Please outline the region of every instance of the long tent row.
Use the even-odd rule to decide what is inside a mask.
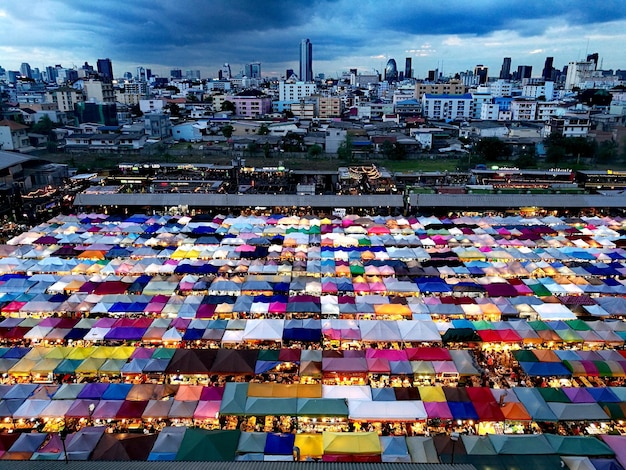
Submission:
[[[220,429],[219,421],[241,416],[256,419],[268,417],[297,418],[297,424],[289,422],[283,432],[299,429],[300,433],[331,430],[347,431],[359,423],[380,422],[410,422],[417,434],[422,434],[431,420],[458,420],[475,422],[482,434],[517,423],[544,422],[607,422],[626,419],[626,393],[623,387],[515,387],[507,389],[492,389],[485,387],[448,387],[436,386],[375,388],[360,386],[228,382],[223,386],[135,384],[91,382],[87,383],[55,385],[21,384],[0,387],[0,418],[5,420],[4,428],[23,429],[30,425],[25,421],[41,420],[44,431],[55,431],[69,419],[82,420],[82,425],[123,420],[126,428],[143,430],[146,424],[162,426],[171,422],[189,425],[203,423],[209,429]],[[271,426],[259,422],[256,429],[271,430]],[[602,428],[590,429],[590,434],[602,434]]]
[[[212,347],[242,344],[272,344],[279,347],[296,343],[309,343],[317,345],[355,342],[366,346],[379,342],[396,342],[408,347],[413,344],[459,342],[462,335],[466,334],[466,341],[491,343],[528,344],[556,343],[583,344],[601,347],[622,346],[626,337],[626,324],[620,321],[570,320],[527,321],[523,320],[496,321],[455,318],[445,322],[434,321],[427,315],[418,315],[423,319],[402,321],[355,319],[242,319],[218,320],[204,319],[133,317],[73,318],[64,317],[28,318],[10,317],[0,321],[0,337],[9,347],[11,343],[28,341],[35,345],[73,344],[78,341],[102,344],[107,342],[134,341],[145,343],[172,345],[194,341]],[[542,311],[541,316],[558,318],[562,311]]]
[[[454,442],[447,436],[423,437],[380,436],[372,432],[360,433],[284,434],[257,432],[251,433],[235,431],[209,431],[195,428],[169,427],[163,429],[159,435],[107,434],[103,427],[87,427],[67,436],[65,443],[68,459],[74,461],[101,460],[118,461],[133,460],[156,461],[291,461],[295,450],[302,457],[332,462],[442,463],[446,462],[469,463],[481,468],[527,468],[528,464],[540,469],[559,468],[565,463],[570,468],[619,468],[624,459],[625,438],[621,436],[603,436],[601,440],[593,437],[545,435],[511,436],[498,435],[480,436],[462,436]],[[0,435],[0,460],[64,460],[63,444],[57,435],[40,434]]]
[[[452,453],[488,452],[500,466],[504,439],[514,437],[557,442],[564,434],[622,432],[626,401],[621,385],[626,377],[625,323],[619,319],[626,313],[626,230],[621,219],[544,217],[373,218],[149,216],[120,217],[97,214],[58,217],[36,227],[0,246],[0,329],[1,417],[2,436],[31,433],[44,444],[63,426],[93,443],[88,459],[98,444],[120,449],[135,439],[157,442],[176,430],[198,445],[198,460],[246,458],[291,458],[295,439],[314,445],[318,452],[300,455],[333,460],[415,461],[409,442],[431,442],[438,460]],[[239,436],[285,442],[286,454],[238,449]],[[211,436],[231,436],[227,458],[207,444]],[[463,435],[463,445],[450,440],[451,430],[487,436]],[[175,448],[163,459],[195,459]],[[353,439],[344,452],[336,452],[331,443]],[[547,446],[542,455],[566,455]],[[614,456],[589,450],[584,456]]]

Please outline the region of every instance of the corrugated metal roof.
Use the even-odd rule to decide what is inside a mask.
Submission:
[[[617,208],[626,207],[626,196],[622,195],[610,196],[601,195],[577,194],[413,194],[410,199],[411,203],[415,208],[422,207],[483,208],[505,208],[528,207],[570,207],[574,208],[597,207],[608,207]]]
[[[74,202],[74,206],[96,206],[107,205],[130,206],[169,206],[186,205],[194,207],[246,207],[263,206],[272,207],[276,206],[321,207],[370,207],[383,206],[399,207],[403,205],[402,195],[363,195],[353,196],[319,195],[307,196],[288,194],[283,195],[261,194],[244,195],[226,194],[89,194],[82,193],[77,195]]]
[[[179,461],[169,462],[153,461],[149,462],[127,461],[70,461],[67,465],[62,461],[0,461],[0,469],[9,468],[13,470],[146,470],[285,470],[381,470],[391,468],[395,470],[477,470],[472,464],[427,464],[405,463],[359,463],[327,462],[183,462]]]

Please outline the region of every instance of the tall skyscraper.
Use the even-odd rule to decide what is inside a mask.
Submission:
[[[261,63],[259,62],[251,62],[253,63],[246,64],[244,67],[244,75],[248,77],[249,78],[253,78],[260,79],[261,77]]]
[[[113,80],[114,76],[113,75],[112,63],[110,59],[106,58],[107,59],[97,59],[97,70],[101,77],[106,80]]]
[[[532,76],[532,66],[526,65],[521,65],[517,67],[516,79],[519,80],[530,79]]]
[[[510,74],[511,64],[511,58],[506,56],[503,60],[503,62],[499,77],[500,79],[504,79],[506,80],[511,78],[511,72]]]
[[[312,42],[308,39],[303,39],[300,44],[300,71],[299,77],[301,81],[309,82],[313,81],[312,58]]]
[[[542,78],[547,81],[549,81],[553,80],[553,75],[554,71],[553,66],[553,62],[554,58],[552,57],[546,57],[543,70],[542,73]]]
[[[221,71],[221,78],[224,80],[230,80],[232,77],[231,69],[229,64],[227,63],[225,63],[222,68]]]
[[[475,67],[474,72],[474,76],[475,76],[477,80],[477,84],[487,84],[488,80],[488,67],[481,64],[480,64]]]
[[[389,83],[395,82],[398,81],[398,76],[397,65],[395,59],[391,58],[393,59],[389,59],[386,65],[385,70],[385,75],[384,79]]]
[[[22,63],[20,69],[20,75],[23,77],[28,78],[32,78],[32,73],[30,65],[27,63]]]
[[[412,58],[408,56],[405,60],[405,65],[404,78],[407,79],[412,78]]]
[[[180,69],[173,69],[171,70],[170,71],[170,77],[174,79],[182,79],[182,70]]]

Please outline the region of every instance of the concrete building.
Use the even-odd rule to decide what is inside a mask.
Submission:
[[[162,112],[166,104],[166,101],[162,99],[141,99],[139,102],[140,109],[143,113]]]
[[[508,97],[512,96],[513,86],[510,81],[506,80],[498,80],[490,84],[491,93],[493,97]]]
[[[422,111],[425,118],[436,120],[444,120],[467,119],[471,118],[472,104],[473,99],[471,94],[454,95],[444,94],[427,94],[422,95]]]
[[[565,83],[565,90],[571,91],[575,87],[580,87],[580,85],[591,77],[595,68],[595,63],[592,61],[581,61],[579,62],[569,62],[568,65]]]
[[[342,143],[346,141],[347,131],[348,130],[334,127],[330,127],[326,129],[325,142],[325,151],[328,153],[336,153]]]
[[[317,90],[315,83],[307,83],[303,81],[279,81],[279,101],[296,101],[310,96],[315,94]]]
[[[235,106],[235,115],[243,117],[254,118],[266,115],[272,112],[272,101],[271,97],[265,95],[261,92],[257,90],[248,90],[233,96],[225,97],[225,99],[232,102]]]
[[[560,135],[564,137],[587,137],[591,125],[588,111],[583,113],[567,114],[559,117],[555,116],[550,119],[544,128],[544,136],[548,136],[554,134]]]
[[[112,83],[91,79],[88,80],[83,80],[82,85],[86,98],[86,100],[98,103],[115,103],[115,94]]]
[[[472,102],[472,110],[471,115],[473,119],[481,119],[481,111],[483,105],[492,103],[492,96],[489,87],[481,86],[475,91],[471,93],[473,101]]]
[[[522,96],[536,99],[542,96],[544,97],[546,101],[552,101],[554,98],[554,82],[548,81],[535,84],[530,84],[523,86],[522,91]]]
[[[46,92],[46,102],[55,104],[58,110],[64,112],[73,112],[75,108],[75,104],[84,101],[84,94],[78,90],[65,86]]]
[[[9,150],[18,151],[26,148],[30,146],[30,143],[28,135],[28,126],[11,120],[3,119],[5,120],[0,121],[0,150]]]
[[[420,100],[424,94],[431,94],[462,95],[467,91],[465,85],[459,80],[452,80],[447,83],[433,83],[417,82],[415,85],[415,89],[414,98]]]
[[[148,113],[144,115],[144,129],[149,138],[162,140],[170,138],[172,135],[172,125],[169,114],[163,113]]]
[[[521,99],[514,99],[511,103],[512,120],[516,121],[529,120],[536,120],[537,101],[530,99]]]

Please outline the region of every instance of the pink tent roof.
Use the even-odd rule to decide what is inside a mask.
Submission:
[[[448,406],[447,402],[423,402],[428,418],[431,419],[437,418],[440,419],[453,419],[452,414]]]

